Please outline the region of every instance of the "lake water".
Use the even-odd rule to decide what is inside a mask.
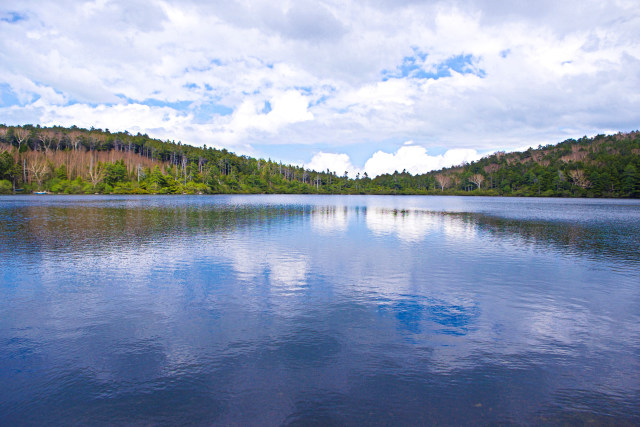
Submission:
[[[640,425],[640,201],[620,200],[350,196],[9,196],[0,199],[0,425],[134,424],[337,425],[599,424]]]

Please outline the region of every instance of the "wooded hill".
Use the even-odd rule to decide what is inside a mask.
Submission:
[[[366,175],[349,178],[346,173],[342,177],[328,171],[320,172],[267,160],[237,155],[228,151],[154,139],[142,134],[133,135],[126,132],[112,133],[108,130],[54,127],[0,125],[0,193],[44,191],[69,194],[98,193],[137,194],[157,193],[161,194],[270,193],[369,194],[439,194],[585,197],[640,197],[640,132],[566,140],[561,143],[514,153],[498,152],[475,162],[418,175],[411,175],[405,171],[382,175],[372,179]]]

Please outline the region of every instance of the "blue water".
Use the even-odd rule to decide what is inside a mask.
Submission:
[[[640,424],[640,202],[624,200],[347,196],[1,196],[0,200],[0,425],[218,425],[412,425],[527,424],[531,425]]]

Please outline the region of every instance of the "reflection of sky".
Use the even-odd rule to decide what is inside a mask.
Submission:
[[[394,234],[403,241],[410,242],[417,242],[423,239],[430,229],[438,226],[435,222],[438,218],[432,215],[420,215],[419,212],[407,210],[388,210],[377,208],[367,210],[366,225],[376,235]]]
[[[366,223],[368,229],[376,235],[394,235],[401,240],[408,243],[414,243],[423,240],[429,232],[444,232],[445,236],[458,241],[467,239],[472,240],[475,236],[475,224],[465,221],[459,216],[415,209],[394,209],[374,208],[367,210]]]
[[[570,390],[609,399],[613,413],[632,415],[638,389],[640,326],[637,252],[599,260],[581,248],[579,240],[594,228],[585,226],[565,241],[560,227],[545,235],[539,221],[532,225],[512,219],[507,223],[463,213],[397,207],[402,198],[353,206],[351,200],[285,210],[281,198],[274,209],[263,206],[263,198],[259,209],[222,208],[223,215],[205,205],[173,207],[171,211],[140,215],[128,212],[122,217],[137,221],[134,230],[148,232],[127,238],[120,235],[122,225],[91,223],[98,238],[84,239],[78,207],[55,212],[56,218],[46,218],[47,210],[32,211],[35,249],[4,258],[2,296],[0,327],[2,379],[13,392],[0,392],[0,412],[19,399],[40,405],[71,401],[73,383],[88,390],[75,408],[98,408],[99,396],[128,408],[141,392],[163,401],[184,392],[213,409],[202,419],[257,421],[256,404],[272,410],[268,417],[276,424],[317,402],[316,412],[335,395],[343,402],[353,402],[357,392],[375,408],[384,406],[371,390],[396,390],[387,401],[411,414],[421,410],[408,403],[415,393],[440,393],[448,388],[459,391],[485,377],[497,380],[476,394],[503,396],[492,404],[511,414],[520,414],[517,400],[532,394],[539,407],[571,407]],[[47,239],[47,224],[55,225],[58,235],[68,234],[66,247]],[[440,405],[467,401],[444,393]],[[499,382],[514,387],[510,394],[501,395]],[[2,243],[12,237],[0,228]],[[184,410],[189,410],[188,401],[177,399]],[[568,393],[569,402],[553,400]]]
[[[315,209],[311,214],[311,222],[313,229],[320,233],[344,232],[347,228],[349,219],[349,214],[350,210],[345,206],[324,206]]]

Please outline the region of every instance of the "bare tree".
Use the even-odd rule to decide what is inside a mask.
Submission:
[[[494,174],[500,169],[500,165],[495,163],[491,163],[483,168],[485,172],[489,175],[490,181],[490,188],[494,188]]]
[[[47,152],[51,149],[50,148],[51,144],[54,140],[56,136],[54,131],[48,129],[44,129],[38,134],[38,138],[42,143],[46,153]]]
[[[574,184],[584,189],[591,187],[591,183],[586,177],[583,170],[577,169],[579,170],[572,170],[568,173]]]
[[[64,139],[64,135],[63,133],[59,131],[55,131],[54,134],[54,140],[56,144],[55,147],[56,147],[56,151],[60,150],[60,148]]]
[[[75,150],[77,150],[83,136],[82,132],[78,131],[73,131],[69,133],[69,138],[74,149]]]
[[[469,176],[469,181],[477,186],[478,189],[480,189],[485,179],[485,177],[481,174],[475,174],[470,177]]]
[[[588,156],[588,152],[578,145],[572,145],[571,148],[572,152],[569,154],[561,157],[560,160],[564,162],[577,162],[582,161]]]
[[[439,174],[434,177],[440,186],[442,191],[450,186],[452,180],[450,175]]]
[[[27,167],[30,174],[30,178],[34,178],[37,183],[39,188],[40,188],[45,177],[47,169],[47,165],[46,158],[40,154],[36,152],[32,152],[28,157],[27,161],[28,161]]]
[[[488,165],[483,168],[485,172],[490,174],[493,173],[497,172],[500,168],[500,167],[498,164],[494,163]]]
[[[15,129],[14,130],[14,135],[18,143],[18,149],[20,150],[22,144],[28,142],[28,141],[30,137],[30,131],[26,129],[22,128],[17,128]]]
[[[90,163],[88,173],[89,178],[94,188],[103,180],[106,174],[106,169],[102,162],[97,162],[92,152],[91,154]]]
[[[187,177],[187,173],[186,169],[187,163],[187,158],[184,154],[182,157],[181,168],[181,174],[185,175],[184,176],[184,183],[186,186]]]

